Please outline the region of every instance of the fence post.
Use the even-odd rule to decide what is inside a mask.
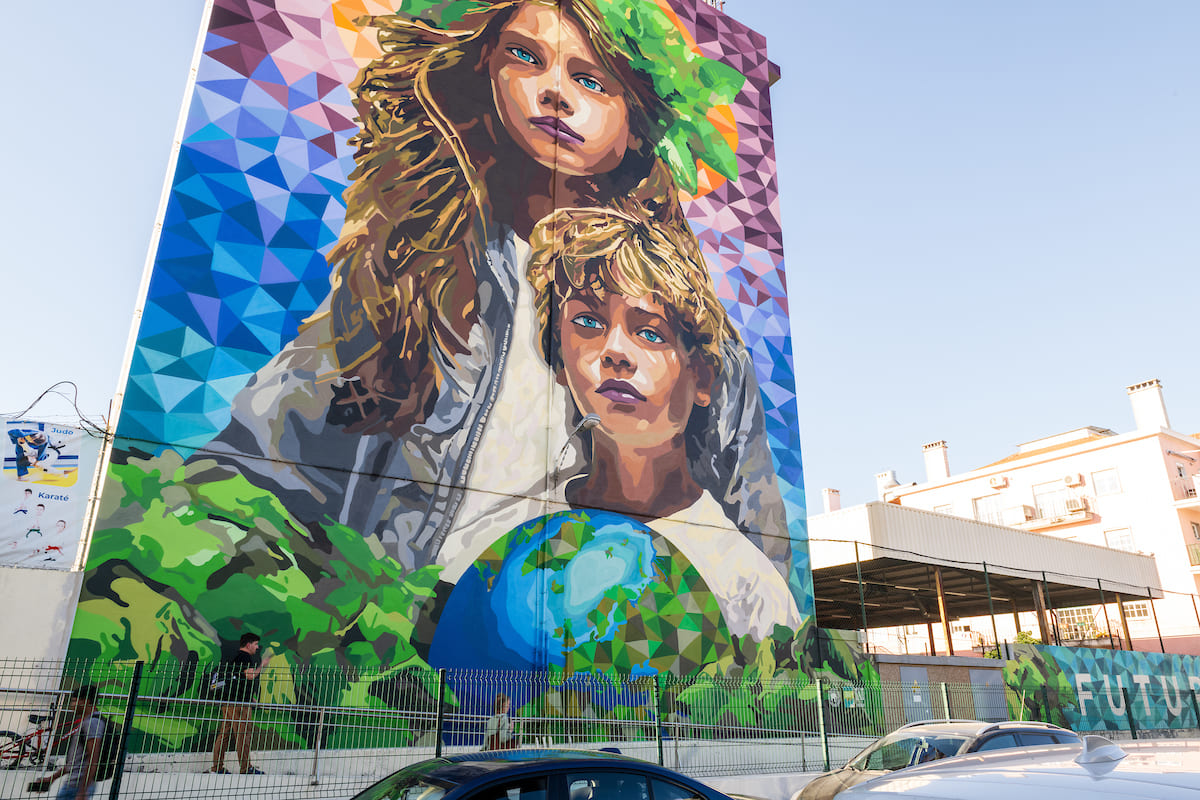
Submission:
[[[444,708],[446,689],[446,668],[439,668],[438,673],[438,704],[436,714],[436,726],[435,757],[441,757],[442,753],[445,718]]]
[[[654,674],[654,681],[652,694],[654,705],[654,716],[657,744],[658,764],[665,767],[663,728],[661,709],[661,700],[660,685],[661,673]]]
[[[824,690],[824,685],[821,679],[816,679],[817,699],[818,725],[818,733],[821,741],[823,762],[823,767],[824,771],[829,771],[831,762],[824,705],[825,701]]]
[[[135,708],[139,693],[140,681],[144,664],[140,659],[135,663],[125,711],[122,733],[109,795],[110,800],[118,800],[126,758],[129,738],[135,714]]]
[[[1200,729],[1200,703],[1197,702],[1197,695],[1195,689],[1190,689],[1190,695],[1194,712],[1196,716],[1197,728]]]
[[[310,776],[310,785],[315,786],[319,784],[319,757],[323,736],[323,729],[325,713],[325,709],[321,708],[318,713],[318,717],[314,742],[314,748],[312,770]]]
[[[1133,712],[1133,703],[1128,689],[1123,686],[1120,687],[1125,702],[1126,714],[1132,738],[1135,740],[1138,738],[1136,724]]]
[[[944,710],[944,716],[947,720],[953,718],[953,714],[951,713],[949,693],[947,682],[941,682],[940,686]]]

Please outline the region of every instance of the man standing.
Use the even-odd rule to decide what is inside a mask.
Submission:
[[[250,764],[250,732],[253,701],[259,697],[259,678],[265,661],[269,660],[271,653],[268,648],[259,658],[260,637],[256,634],[247,632],[241,636],[239,649],[227,667],[225,703],[223,707],[223,719],[214,746],[211,773],[228,774],[228,770],[223,766],[229,738],[233,738],[242,774],[264,774],[261,770]]]
[[[93,685],[85,685],[73,691],[70,700],[70,724],[79,719],[79,727],[70,738],[65,764],[44,778],[31,782],[28,788],[33,792],[46,792],[52,783],[64,774],[69,776],[58,791],[57,800],[87,800],[92,796],[96,775],[99,769],[106,723],[96,711],[97,688]]]

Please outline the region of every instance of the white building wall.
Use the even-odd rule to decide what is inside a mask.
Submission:
[[[1200,569],[1191,565],[1187,545],[1194,541],[1191,522],[1200,522],[1200,504],[1195,499],[1196,475],[1200,473],[1200,454],[1186,451],[1200,449],[1200,440],[1160,428],[1119,435],[1099,429],[1081,430],[1021,446],[1022,456],[938,482],[910,487],[898,486],[886,492],[886,499],[898,500],[900,504],[975,519],[1000,509],[1005,523],[1037,532],[1103,546],[1121,529],[1128,529],[1134,550],[1155,555],[1162,588],[1169,591],[1164,599],[1154,603],[1163,637],[1200,636],[1200,625],[1190,596],[1198,591],[1196,577]],[[1062,497],[1082,500],[1088,511],[1025,519],[1027,507],[1037,507],[1036,489],[1057,483]],[[1129,620],[1133,638],[1157,638],[1153,618]],[[1101,473],[1115,469],[1120,491],[1107,492]],[[1109,607],[1113,628],[1119,630],[1115,606]],[[1082,480],[1063,480],[1067,476],[1082,476]],[[1080,565],[1081,574],[1088,573],[1087,565]],[[1063,445],[1073,439],[1079,443]]]
[[[60,660],[64,658],[82,581],[82,572],[22,568],[18,567],[2,567],[0,571],[0,597],[7,598],[7,612],[0,616],[0,653],[6,658]]]

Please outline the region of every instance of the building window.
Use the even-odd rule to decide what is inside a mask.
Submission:
[[[1103,531],[1106,543],[1109,548],[1132,552],[1137,552],[1130,529],[1128,527]]]
[[[1061,480],[1033,485],[1034,501],[1038,516],[1044,519],[1063,516],[1067,514],[1066,501],[1071,495]]]
[[[1200,544],[1188,544],[1187,547],[1189,558],[1190,566],[1200,566]]]
[[[1200,540],[1200,523],[1194,522],[1190,523],[1193,536],[1193,539]]]
[[[990,523],[999,525],[1003,523],[1002,518],[1001,497],[1000,493],[977,498],[972,501],[976,520],[982,522]]]
[[[935,505],[932,510],[936,513],[947,515],[952,515],[953,511],[952,512],[953,507],[952,504],[946,504],[942,505]]]
[[[1087,638],[1098,630],[1095,623],[1096,613],[1094,607],[1078,607],[1057,610],[1059,623],[1068,638]]]
[[[1186,469],[1184,465],[1180,463],[1176,463],[1176,468],[1178,477],[1183,478],[1187,477]]]
[[[1098,471],[1092,473],[1092,486],[1094,491],[1097,496],[1111,495],[1121,493],[1121,487],[1117,470],[1114,468]]]
[[[1127,619],[1144,619],[1149,618],[1150,614],[1149,605],[1146,601],[1124,603],[1123,605]]]

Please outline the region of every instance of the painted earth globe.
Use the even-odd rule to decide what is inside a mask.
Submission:
[[[607,511],[569,510],[530,520],[501,537],[468,568],[451,590],[437,623],[428,661],[435,667],[489,669],[540,669],[559,667],[568,673],[598,671],[638,675],[665,672],[684,674],[732,655],[732,644],[715,597],[692,564],[666,539],[637,520]]]

